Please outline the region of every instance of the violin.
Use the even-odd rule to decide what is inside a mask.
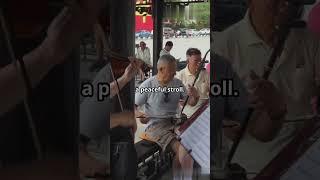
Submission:
[[[107,43],[104,48],[105,54],[105,56],[107,56],[109,61],[111,62],[111,65],[115,79],[120,77],[124,74],[125,70],[130,63],[130,60],[126,57],[118,53],[113,50],[111,50]],[[106,39],[106,38],[110,33],[110,25],[111,19],[110,21],[111,16],[108,13],[108,11],[103,11],[100,15],[98,19],[98,23],[102,29],[104,38]],[[147,76],[149,71],[151,70],[147,64],[143,62],[140,68],[142,69],[142,70],[145,74]]]
[[[107,50],[107,57],[110,59],[111,63],[111,67],[112,67],[115,78],[118,78],[122,76],[123,73],[124,75],[125,70],[130,63],[130,60],[126,57],[117,53],[114,52],[110,50]],[[141,60],[138,60],[142,62],[142,64],[140,67],[141,69],[145,74],[147,77],[148,73],[151,69],[146,63]]]

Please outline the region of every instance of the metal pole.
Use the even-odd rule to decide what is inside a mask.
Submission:
[[[130,56],[134,56],[135,50],[135,5],[136,1],[120,0],[113,0],[109,2],[110,22],[110,45],[111,50],[126,57]],[[120,94],[122,95],[122,99],[130,99],[123,104],[124,109],[133,110],[135,88],[134,87],[134,80],[132,80],[122,91]],[[121,111],[120,107],[116,110]]]
[[[152,3],[153,7],[152,12],[153,10],[153,23],[154,21],[153,27],[154,31],[153,50],[153,68],[152,75],[153,75],[157,74],[157,69],[156,65],[159,58],[159,54],[162,48],[163,40],[163,36],[162,38],[163,32],[163,27],[162,22],[163,16],[164,4],[163,0],[153,0]]]

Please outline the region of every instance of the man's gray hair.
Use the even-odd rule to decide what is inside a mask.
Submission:
[[[172,55],[166,54],[164,55],[162,55],[159,59],[157,63],[157,66],[159,66],[159,65],[164,63],[167,64],[175,63],[176,61],[176,60]]]

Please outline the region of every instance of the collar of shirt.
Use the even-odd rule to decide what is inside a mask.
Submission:
[[[168,52],[164,47],[163,50],[166,54],[167,53],[170,54],[169,50]]]
[[[185,75],[190,76],[196,76],[194,75],[190,72],[190,71],[188,67],[188,64],[185,68],[185,72],[184,70],[185,74]]]
[[[142,52],[143,53],[149,50],[148,47],[145,47],[144,51],[143,49],[142,51],[141,46],[138,50]]]
[[[246,13],[246,14],[241,23],[240,30],[242,35],[243,41],[244,42],[246,43],[247,47],[250,47],[256,45],[261,45],[266,50],[267,54],[271,55],[273,48],[272,48],[264,42],[265,41],[261,39],[256,32],[253,26],[250,17],[250,13],[248,9]],[[283,53],[287,53],[288,49],[288,43],[286,43],[283,49]]]
[[[260,38],[254,29],[254,26],[253,28],[250,18],[250,16],[249,9],[246,13],[246,14],[241,23],[242,23],[240,27],[242,32],[241,34],[242,34],[243,39],[247,46],[255,45],[260,44],[266,45],[264,41]]]

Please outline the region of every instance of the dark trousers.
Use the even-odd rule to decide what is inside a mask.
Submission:
[[[136,180],[138,164],[137,163],[137,155],[135,147],[133,142],[131,141],[127,141],[129,142],[122,142],[112,143],[111,146],[111,172],[112,180]]]

